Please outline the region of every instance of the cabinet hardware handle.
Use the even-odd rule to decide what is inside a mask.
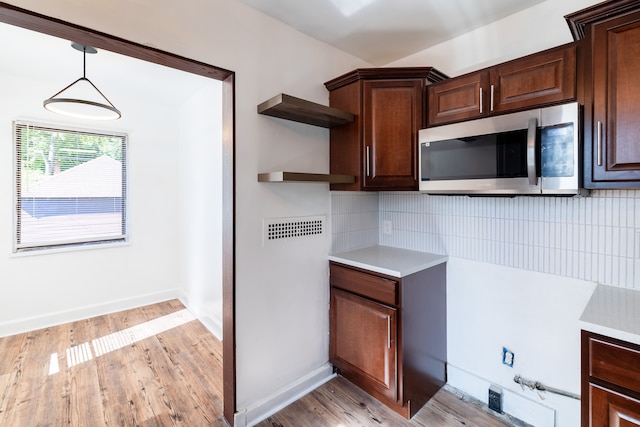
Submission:
[[[597,165],[600,166],[602,165],[602,123],[601,121],[597,121]]]
[[[366,176],[369,177],[370,175],[370,148],[368,145],[366,148]]]
[[[481,86],[479,89],[479,113],[482,114],[483,112],[483,90]]]
[[[493,112],[494,110],[494,85],[492,84],[490,88],[490,111]]]
[[[387,316],[387,330],[388,328],[387,335],[388,339],[387,346],[390,350],[391,346],[391,316]]]

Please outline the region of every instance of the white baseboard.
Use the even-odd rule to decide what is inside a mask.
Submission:
[[[286,387],[279,390],[270,396],[237,412],[234,418],[234,423],[235,427],[251,427],[264,420],[323,384],[331,379],[335,377],[332,365],[328,363],[315,370]]]
[[[221,342],[223,338],[223,329],[222,320],[208,315],[203,315],[201,309],[199,310],[197,304],[192,304],[187,294],[181,289],[179,298],[183,305],[204,325],[206,329],[210,332]]]
[[[556,411],[552,408],[530,399],[502,386],[503,394],[503,411],[511,416],[537,427],[555,427]],[[488,403],[488,389],[493,383],[455,366],[447,364],[447,384],[473,397],[486,404]]]
[[[204,317],[196,316],[200,322],[204,325],[206,329],[210,332],[220,341],[222,341],[223,335],[222,329],[222,325],[221,320],[210,317]]]
[[[8,336],[84,319],[111,313],[130,309],[142,306],[179,298],[181,291],[177,288],[175,289],[133,297],[79,307],[68,310],[47,313],[0,324],[0,337]]]

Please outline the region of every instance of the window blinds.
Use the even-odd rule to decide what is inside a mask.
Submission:
[[[16,193],[15,204],[15,251],[73,245],[125,241],[127,236],[127,139],[126,134],[70,129],[24,122],[14,122],[16,163],[15,172]]]

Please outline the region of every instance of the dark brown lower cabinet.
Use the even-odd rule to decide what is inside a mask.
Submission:
[[[330,318],[330,360],[337,372],[406,418],[412,417],[446,382],[446,267],[444,263],[402,278],[396,278],[332,262],[330,266],[331,297]]]
[[[625,427],[640,426],[640,346],[582,330],[582,427]]]
[[[589,393],[591,404],[591,414],[589,426],[608,427],[623,427],[640,426],[640,401],[621,394],[616,393],[604,388],[590,384],[589,389]]]
[[[342,366],[342,374],[348,377],[357,378],[359,383],[367,383],[380,394],[392,400],[397,400],[397,376],[396,345],[397,309],[379,303],[339,289],[333,288],[331,294],[331,306],[333,311],[335,344],[333,358],[335,362]]]

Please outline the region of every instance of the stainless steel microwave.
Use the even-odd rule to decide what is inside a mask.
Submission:
[[[419,130],[420,191],[433,194],[508,195],[575,195],[581,193],[580,136],[580,108],[577,102],[480,119]]]

